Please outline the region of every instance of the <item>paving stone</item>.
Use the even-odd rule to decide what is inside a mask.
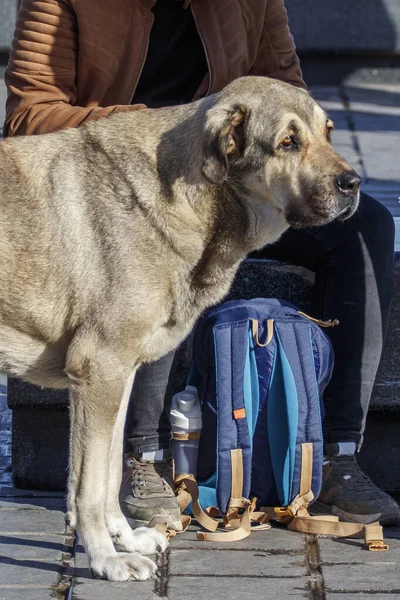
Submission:
[[[170,559],[170,571],[171,575],[209,576],[217,572],[219,576],[237,574],[249,577],[284,577],[288,578],[305,576],[306,572],[304,556],[284,554],[274,555],[270,553],[261,551],[241,551],[227,550],[173,549]]]
[[[111,582],[93,579],[88,571],[88,577],[84,579],[80,578],[76,579],[73,584],[71,600],[112,600],[116,599],[121,600],[132,600],[136,598],[142,600],[155,600],[160,596],[156,596],[154,592],[154,582],[150,581],[115,582]]]
[[[399,178],[399,170],[395,160],[393,162],[393,155],[394,149],[398,147],[400,142],[400,133],[391,131],[362,131],[360,127],[356,124],[358,138],[362,157],[366,172],[367,177],[376,179],[387,180],[395,180]]]
[[[207,548],[213,550],[226,550],[228,546],[236,551],[241,550],[250,550],[266,552],[272,554],[284,553],[289,550],[300,555],[305,552],[305,541],[303,537],[300,533],[292,532],[282,527],[273,526],[270,530],[264,531],[255,531],[249,536],[243,540],[231,543],[200,541],[196,539],[196,533],[200,528],[192,524],[188,530],[172,539],[171,546],[173,548],[200,550]]]
[[[363,102],[367,98],[372,102],[376,104],[388,104],[391,106],[399,106],[400,104],[399,98],[400,94],[400,80],[393,76],[396,70],[395,68],[389,81],[383,81],[379,80],[374,76],[368,80],[353,81],[351,84],[345,84],[347,90],[351,88],[354,99],[359,101],[358,90],[361,90],[362,98]]]
[[[386,535],[386,531],[384,531],[385,540],[389,546],[389,551],[385,552],[372,552],[367,550],[363,545],[363,540],[344,540],[320,538],[319,541],[321,563],[324,565],[330,565],[336,563],[344,563],[370,566],[381,565],[391,565],[396,564],[400,565],[400,539],[392,539],[390,532]],[[367,569],[363,571],[366,573]]]
[[[361,129],[365,129],[370,131],[395,132],[400,131],[400,107],[388,105],[384,103],[380,104],[372,104],[368,102],[354,101],[351,100],[351,112],[356,123],[359,123]],[[397,99],[400,104],[400,95]]]
[[[61,563],[53,561],[44,561],[36,559],[7,559],[1,557],[0,562],[1,566],[0,573],[0,586],[5,585],[11,586],[20,585],[32,586],[34,585],[49,586],[57,584],[62,568]]]
[[[400,86],[395,93],[383,89],[374,91],[360,87],[350,87],[345,90],[350,102],[351,116],[354,124],[367,177],[379,180],[400,180],[398,161],[394,160],[393,151],[400,144]]]
[[[19,535],[0,535],[0,556],[15,560],[30,559],[60,561],[63,553],[71,551],[72,539],[67,540],[62,536],[57,536],[49,535],[45,536]]]
[[[0,534],[5,534],[12,533],[19,534],[20,532],[27,533],[64,534],[65,526],[64,513],[60,511],[22,510],[0,510]]]
[[[75,556],[74,569],[73,590],[71,600],[108,600],[112,598],[118,598],[118,600],[133,600],[133,598],[137,598],[141,600],[154,600],[156,597],[154,593],[155,581],[110,582],[96,579],[93,578],[88,568],[88,563],[86,555],[81,547]]]
[[[330,118],[334,121],[335,127],[332,137],[333,146],[337,152],[343,156],[349,163],[353,167],[361,174],[361,170],[360,159],[355,149],[353,139],[352,133],[349,129],[348,114],[348,110],[344,103],[337,86],[314,86],[311,90],[313,96],[317,101],[327,112]]]
[[[290,579],[254,577],[250,579],[246,577],[240,577],[241,573],[239,570],[233,577],[171,577],[168,587],[168,600],[182,600],[182,598],[195,598],[203,600],[226,600],[230,598],[240,598],[240,600],[303,600],[308,596],[307,592],[308,588],[306,578],[296,578]],[[218,573],[220,568],[216,564],[213,572]]]
[[[332,592],[333,591],[351,593],[363,591],[400,593],[399,564],[399,560],[395,558],[390,563],[385,561],[380,553],[375,564],[369,564],[362,569],[359,564],[341,564],[330,566],[323,566],[322,571],[326,592]]]
[[[325,600],[400,600],[400,594],[394,593],[386,594],[386,593],[379,595],[373,594],[371,595],[367,593],[359,592],[361,593],[353,592],[352,591],[351,596],[345,592],[344,594],[338,593],[331,594],[329,593],[325,595]]]
[[[43,586],[29,587],[26,586],[12,587],[13,586],[3,587],[0,584],[0,600],[47,600],[54,600],[55,596],[54,589],[47,587]]]

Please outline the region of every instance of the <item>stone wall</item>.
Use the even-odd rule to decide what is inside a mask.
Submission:
[[[324,52],[337,51],[350,54],[354,52],[400,54],[400,0],[284,0],[289,14],[290,25],[296,44],[299,53],[310,52]]]
[[[400,0],[285,0],[289,15],[291,27],[299,53],[310,52],[324,52],[337,51],[345,53],[352,53],[356,52],[400,54]],[[7,51],[11,43],[16,15],[16,7],[19,0],[0,0],[0,51]]]
[[[0,0],[0,52],[7,52],[11,44],[14,30],[17,11],[17,0]]]

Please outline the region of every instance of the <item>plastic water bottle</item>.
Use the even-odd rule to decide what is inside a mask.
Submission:
[[[175,476],[183,473],[192,474],[196,477],[198,452],[200,436],[202,425],[202,419],[201,408],[196,387],[188,385],[185,390],[174,395],[172,399],[170,418],[173,438],[171,446],[173,459],[175,464]]]

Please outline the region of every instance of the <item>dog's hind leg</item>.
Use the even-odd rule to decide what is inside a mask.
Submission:
[[[105,513],[105,519],[108,531],[118,551],[137,552],[144,554],[154,554],[158,548],[163,551],[167,548],[168,543],[165,537],[154,528],[142,527],[136,528],[133,532],[120,508],[119,499],[119,492],[122,476],[123,448],[123,437],[126,413],[134,377],[134,372],[127,382],[117,418],[115,422],[111,446],[110,461],[110,469],[108,483],[108,490]]]
[[[115,581],[124,581],[132,579],[149,579],[155,572],[155,563],[138,553],[117,553],[107,529],[104,514],[107,499],[110,455],[114,429],[129,374],[114,352],[104,347],[104,340],[91,333],[86,332],[75,339],[69,349],[66,364],[66,370],[71,380],[70,397],[73,407],[71,413],[71,464],[72,472],[69,478],[75,487],[75,500],[78,535],[88,554],[89,564],[94,576]]]

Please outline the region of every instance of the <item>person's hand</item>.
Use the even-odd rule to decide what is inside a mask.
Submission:
[[[142,104],[134,104],[130,105],[118,105],[118,112],[124,112],[140,110],[144,109],[148,109],[148,107],[146,105]]]

